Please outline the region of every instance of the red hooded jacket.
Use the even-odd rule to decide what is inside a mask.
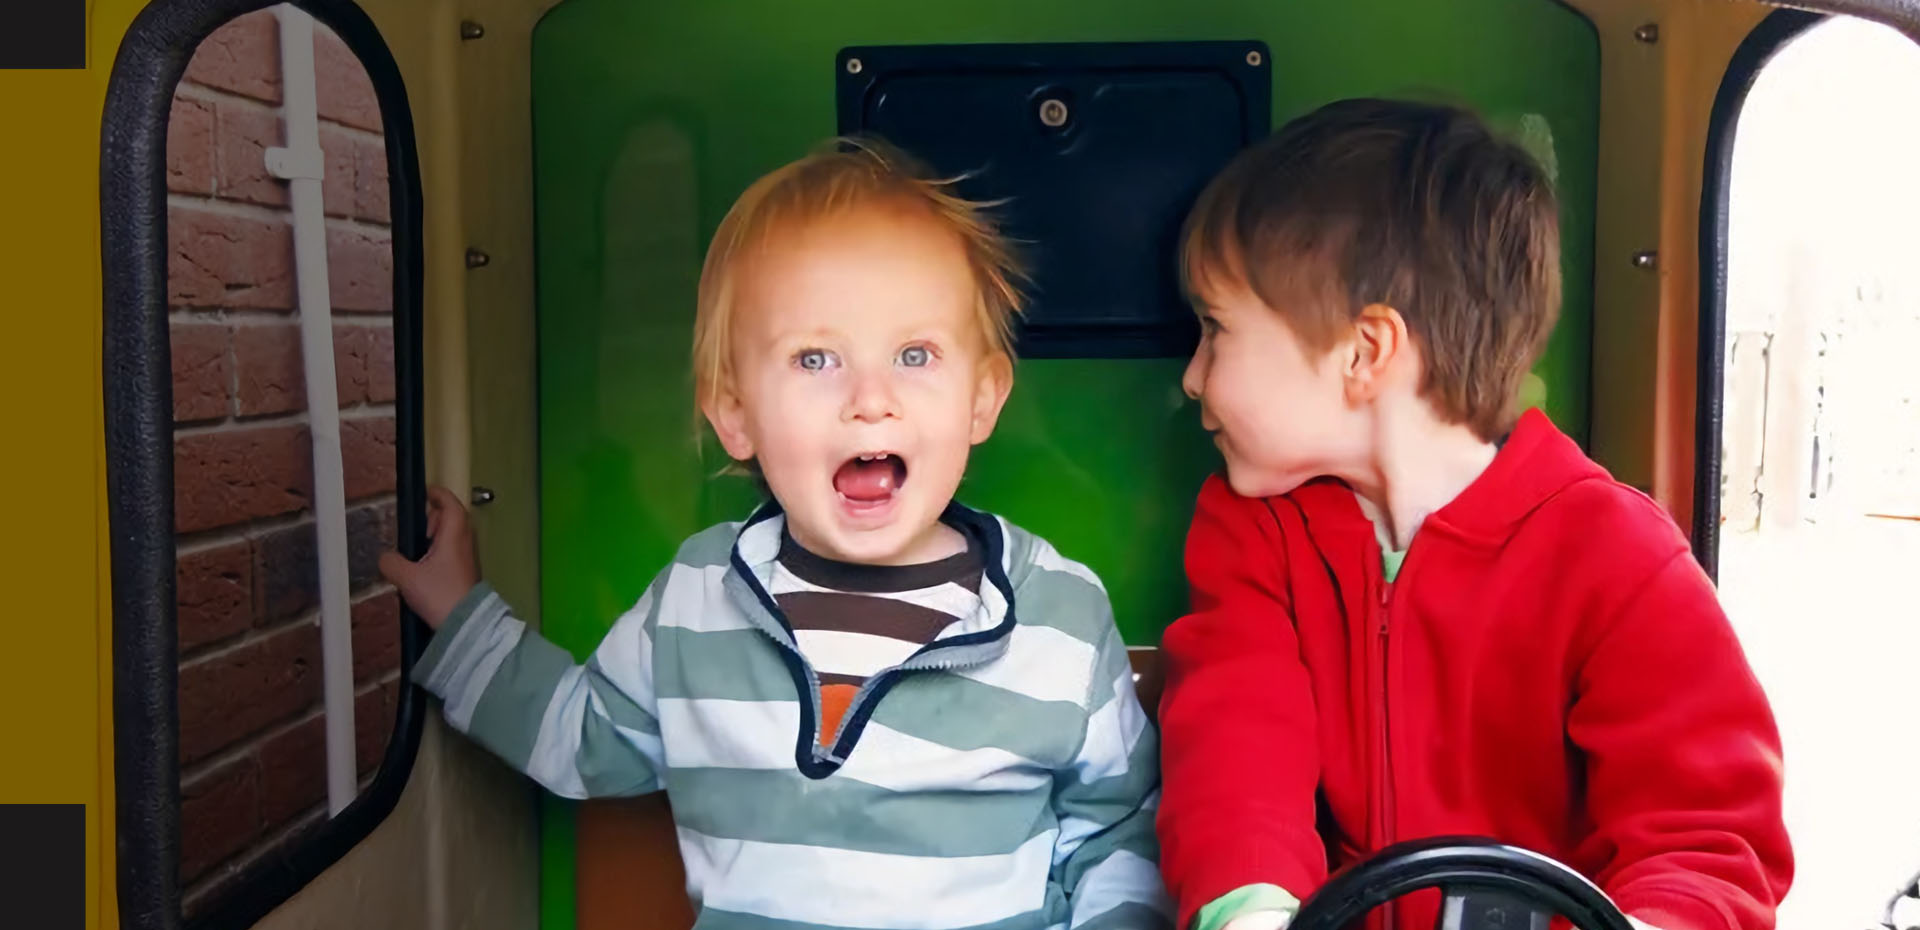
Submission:
[[[1455,833],[1488,836],[1557,857],[1595,880],[1627,913],[1664,930],[1765,930],[1793,872],[1782,814],[1782,758],[1772,713],[1704,573],[1672,519],[1649,498],[1615,481],[1537,411],[1527,412],[1482,477],[1422,523],[1394,584],[1386,584],[1374,530],[1348,486],[1325,478],[1269,500],[1238,497],[1216,476],[1201,491],[1185,554],[1194,612],[1171,625],[1164,638],[1162,866],[1186,928],[1199,908],[1241,886],[1269,882],[1305,899],[1329,872],[1396,841]],[[1436,895],[1402,901],[1394,923],[1405,930],[1433,928]]]

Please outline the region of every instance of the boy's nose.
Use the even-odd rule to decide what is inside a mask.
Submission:
[[[1185,369],[1181,381],[1181,386],[1184,392],[1190,399],[1199,400],[1203,392],[1205,384],[1205,367],[1200,353],[1196,352]]]

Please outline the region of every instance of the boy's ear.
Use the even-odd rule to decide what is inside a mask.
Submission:
[[[1012,387],[1013,377],[1012,361],[1005,354],[996,352],[979,364],[976,376],[971,435],[971,443],[978,444],[985,441],[992,433]]]
[[[724,386],[716,395],[701,404],[702,411],[729,456],[738,461],[748,461],[754,457],[754,445],[745,427],[745,417],[744,408],[738,396],[730,386]]]
[[[1372,401],[1412,356],[1409,332],[1404,318],[1396,308],[1376,303],[1363,307],[1353,322],[1353,343],[1345,374],[1349,398],[1356,401]]]

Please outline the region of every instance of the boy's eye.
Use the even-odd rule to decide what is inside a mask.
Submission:
[[[1213,335],[1218,333],[1221,329],[1220,325],[1216,319],[1210,316],[1203,316],[1200,320],[1203,335]]]
[[[837,366],[838,361],[834,354],[825,350],[815,349],[804,349],[794,355],[794,364],[802,370],[811,371],[822,371]]]
[[[897,358],[898,364],[907,367],[923,367],[931,362],[932,356],[930,351],[926,346],[917,345],[905,347],[901,350]]]

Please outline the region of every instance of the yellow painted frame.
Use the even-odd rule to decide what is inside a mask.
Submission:
[[[144,0],[88,0],[88,67],[69,71],[0,71],[0,125],[24,128],[28,143],[0,147],[0,177],[13,179],[16,198],[0,233],[0,265],[11,336],[0,350],[0,395],[14,400],[11,454],[0,458],[0,487],[12,492],[0,571],[13,622],[0,661],[0,730],[16,762],[0,767],[0,802],[82,803],[88,807],[87,925],[116,928],[109,585],[101,386],[100,117],[115,51]],[[482,482],[499,492],[497,503],[478,514],[491,575],[522,604],[537,604],[533,382],[532,191],[528,47],[533,27],[555,0],[363,0],[400,64],[413,103],[425,195],[428,471],[431,480],[457,487]],[[1566,0],[1594,21],[1602,39],[1601,158],[1597,239],[1592,449],[1622,479],[1651,491],[1685,526],[1691,519],[1700,254],[1698,220],[1709,111],[1735,47],[1770,8],[1754,0]],[[1825,0],[1795,5],[1874,18],[1920,39],[1920,9],[1909,0]],[[425,923],[444,927],[475,915],[449,897],[444,874],[423,886]],[[493,254],[484,287],[469,288],[463,252],[472,244]],[[418,792],[446,788],[444,766],[422,765],[402,805],[419,804]],[[462,45],[461,19],[484,22],[493,40]],[[1631,256],[1650,249],[1660,257],[1652,272],[1633,266]],[[1656,24],[1658,42],[1641,42],[1635,31]],[[455,843],[444,829],[425,842]],[[353,854],[335,871],[359,867]]]

